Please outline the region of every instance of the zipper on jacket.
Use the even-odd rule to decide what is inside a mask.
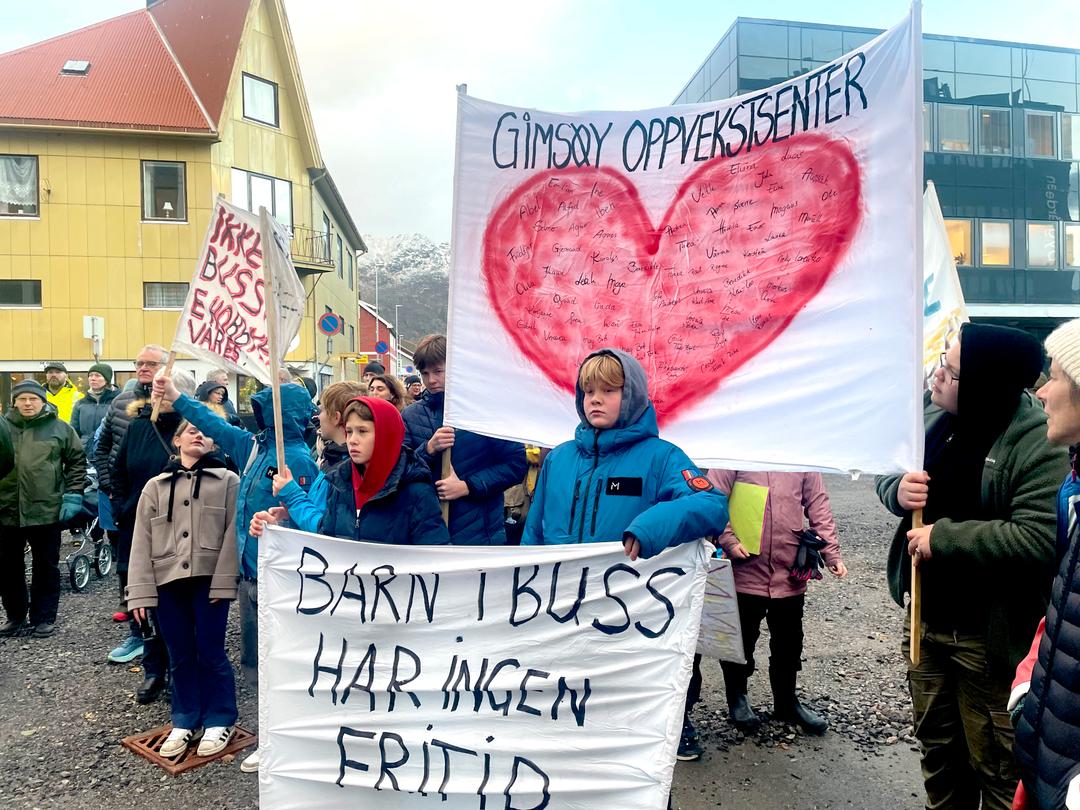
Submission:
[[[578,479],[575,484],[571,510],[567,532],[568,535],[572,534],[577,502],[579,497],[580,487],[581,482]]]
[[[594,502],[594,506],[591,523],[591,536],[595,537],[597,516],[601,493],[602,487],[602,479],[597,481]]]
[[[599,430],[594,429],[594,439],[593,462],[584,491],[584,499],[579,531],[578,543],[584,542],[583,538],[587,508],[587,499],[589,490],[591,487],[593,476],[597,470],[599,457]],[[595,510],[593,523],[595,528]]]

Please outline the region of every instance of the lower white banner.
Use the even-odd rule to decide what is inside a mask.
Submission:
[[[666,807],[699,625],[711,545],[690,543],[632,564],[617,543],[531,547],[417,547],[356,543],[271,526],[259,543],[260,806],[265,810],[285,808],[434,808],[482,810],[662,810]]]

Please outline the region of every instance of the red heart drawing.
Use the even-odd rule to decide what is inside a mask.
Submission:
[[[523,353],[558,387],[573,392],[578,366],[587,353],[606,346],[623,348],[642,361],[661,426],[714,391],[724,379],[774,341],[823,286],[840,263],[857,232],[862,213],[860,168],[846,141],[808,133],[731,159],[712,159],[684,180],[658,227],[654,228],[632,181],[612,169],[587,167],[548,171],[529,178],[510,193],[489,218],[484,238],[482,270],[490,300],[502,325]]]

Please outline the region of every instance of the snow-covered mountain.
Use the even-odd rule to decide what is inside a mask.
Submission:
[[[434,332],[445,333],[447,321],[449,242],[436,243],[421,234],[400,234],[391,236],[363,236],[369,252],[358,259],[361,296],[367,302],[375,304],[376,272],[378,276],[379,309],[383,317],[393,322],[395,305],[399,305],[399,330],[402,338],[412,344],[425,335]]]

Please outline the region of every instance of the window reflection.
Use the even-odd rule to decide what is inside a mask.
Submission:
[[[1030,157],[1040,157],[1051,158],[1055,156],[1054,141],[1054,114],[1034,111],[1027,111],[1025,119],[1026,154]]]
[[[942,152],[972,152],[971,131],[971,108],[965,105],[938,105],[938,125],[939,145]]]
[[[1044,268],[1057,268],[1057,261],[1056,227],[1054,223],[1040,223],[1028,222],[1027,227],[1027,263],[1029,267]]]
[[[1010,111],[1006,109],[994,109],[980,108],[978,112],[979,142],[979,153],[986,154],[1007,155],[1011,153],[1010,128]]]

